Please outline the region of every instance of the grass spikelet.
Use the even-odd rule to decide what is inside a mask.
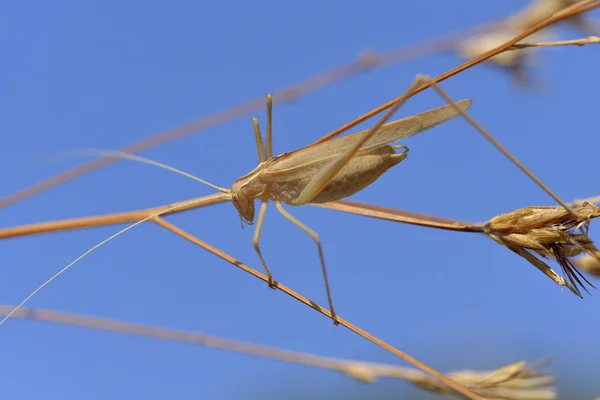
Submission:
[[[556,389],[549,386],[556,380],[550,373],[541,373],[536,371],[541,364],[528,366],[526,362],[522,361],[499,368],[494,371],[480,371],[466,370],[453,372],[446,374],[457,382],[470,388],[487,399],[518,400],[549,400],[557,398]],[[439,381],[424,376],[420,380],[411,380],[412,383],[426,390],[440,394],[447,395],[453,394],[451,390]]]
[[[590,286],[595,288],[578,269],[576,263],[572,258],[582,253],[598,251],[589,237],[587,233],[590,220],[600,216],[600,208],[590,203],[585,203],[574,208],[577,217],[561,206],[535,206],[518,209],[495,217],[489,220],[485,227],[484,232],[494,240],[507,247],[527,260],[560,286],[567,286],[577,297],[582,297],[580,288],[589,293],[582,280]],[[564,277],[560,276],[541,259],[554,258],[561,267]]]

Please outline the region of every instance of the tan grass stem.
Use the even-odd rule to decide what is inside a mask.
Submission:
[[[465,387],[458,384],[432,368],[413,357],[401,351],[396,348],[337,315],[337,322],[351,331],[379,346],[407,362],[438,379],[459,393],[473,400],[484,400],[483,398]],[[267,276],[239,261],[220,250],[199,239],[178,227],[157,216],[154,220],[157,224],[219,257],[244,271],[265,282],[269,282]],[[272,281],[274,288],[279,290],[331,319],[332,316],[329,310],[276,281]]]
[[[220,192],[215,194],[150,208],[117,213],[50,221],[3,228],[0,228],[0,240],[33,235],[68,231],[136,222],[153,214],[184,203],[195,201],[193,204],[174,210],[169,214],[174,214],[228,201],[228,197]],[[483,224],[474,224],[421,214],[352,201],[344,200],[320,204],[309,204],[313,206],[340,211],[375,218],[389,220],[414,225],[456,231],[483,232]]]
[[[600,44],[600,37],[596,36],[590,36],[583,38],[570,40],[556,41],[533,43],[526,43],[516,44],[510,47],[508,50],[518,50],[528,48],[549,47],[572,46],[582,46],[592,44]]]
[[[395,50],[380,56],[370,54],[343,66],[323,72],[275,93],[275,103],[279,104],[293,100],[306,93],[353,76],[364,70],[378,66],[387,66],[420,56],[425,53],[424,48],[429,48],[431,53],[452,49],[464,33],[459,32],[450,38],[435,39],[427,44],[423,43],[399,50]],[[119,150],[129,153],[137,153],[201,130],[262,109],[264,105],[263,97],[260,97],[205,117],[173,129],[165,131],[127,146]],[[432,81],[439,83],[500,53],[507,50],[524,38],[550,25],[596,8],[600,6],[599,0],[583,0],[564,9],[543,20],[511,40],[437,77]],[[0,209],[79,176],[116,162],[113,158],[103,157],[64,172],[0,199]],[[394,105],[399,100],[396,98],[378,107],[321,138],[316,143],[335,137],[351,128]],[[486,29],[490,29],[501,24],[502,20],[468,30],[473,33]],[[413,93],[416,94],[428,88],[427,83]]]
[[[453,106],[461,115],[505,156],[550,196],[568,211],[573,216],[577,217],[577,215],[573,209],[559,197],[545,184],[507,149],[490,133],[470,115],[458,106],[454,100],[449,95],[449,94],[436,84],[432,83],[433,88],[445,101]]]
[[[152,338],[192,344],[271,359],[342,372],[350,378],[367,383],[374,383],[382,377],[405,380],[414,384],[420,388],[444,395],[450,394],[439,380],[430,377],[419,370],[395,365],[326,357],[224,338],[197,332],[192,332],[91,316],[45,309],[21,308],[12,316],[16,318],[62,324]],[[553,375],[526,371],[524,362],[513,364],[519,367],[516,375],[505,382],[499,383],[477,391],[504,390],[510,396],[506,399],[555,399],[555,391],[551,386],[554,382]],[[461,381],[473,386],[479,386],[488,377],[497,371],[452,371],[447,375],[456,375]],[[15,307],[10,305],[0,305],[0,315],[7,315]]]
[[[518,42],[548,26],[561,21],[591,10],[600,7],[600,1],[596,0],[585,0],[569,6],[536,24],[510,40],[482,54],[475,58],[456,67],[451,70],[440,75],[413,91],[413,95],[420,93],[433,85],[444,81],[507,50]],[[336,136],[386,110],[393,106],[401,96],[395,98],[368,112],[326,135],[314,143],[319,143],[330,139]]]
[[[366,51],[360,54],[356,59],[337,67],[316,74],[273,93],[274,104],[283,104],[293,101],[314,91],[358,75],[363,72],[392,66],[410,60],[436,54],[443,51],[452,50],[460,40],[467,36],[502,25],[502,19],[473,27],[425,41],[409,45],[380,54],[373,51]],[[144,151],[243,116],[262,110],[265,106],[264,97],[262,96],[199,118],[191,122],[172,129],[166,130],[121,148],[120,151],[133,154]],[[0,199],[0,209],[90,172],[119,161],[110,157],[101,157],[61,173]]]

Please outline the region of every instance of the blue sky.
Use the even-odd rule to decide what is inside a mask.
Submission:
[[[0,195],[6,195],[81,162],[77,159],[49,165],[42,160],[60,151],[79,148],[116,148],[284,86],[347,61],[368,48],[384,51],[438,36],[508,14],[525,4],[521,1],[387,2],[194,2],[80,2],[7,2],[0,20],[2,62],[1,94],[3,144],[0,148]],[[534,360],[552,355],[561,386],[592,384],[600,351],[593,338],[600,328],[598,292],[581,300],[556,286],[526,262],[483,236],[413,227],[310,207],[289,209],[322,237],[337,313],[437,369],[493,368],[523,359]],[[398,359],[253,278],[157,226],[146,223],[89,256],[34,297],[28,305],[189,330],[327,356],[400,363]],[[291,387],[306,390],[330,389],[356,396],[385,392],[424,397],[405,383],[385,380],[377,386],[363,386],[335,373],[199,347],[15,319],[0,327],[2,355],[2,394],[11,400],[43,396],[53,399],[207,398],[230,399],[259,397]],[[566,201],[596,194],[596,149],[600,143],[594,123],[599,80],[591,78],[597,69],[597,47],[545,49],[538,73],[551,87],[547,93],[520,91],[497,71],[479,66],[443,84],[456,99],[473,97],[472,114]],[[409,158],[352,199],[473,222],[528,205],[554,203],[463,120],[456,119],[403,143],[411,148]],[[212,189],[159,169],[125,160],[0,211],[1,226],[144,208],[212,193]],[[402,92],[419,72],[434,76],[460,64],[454,56],[443,54],[368,73],[274,108],[274,146],[276,154],[299,148]],[[249,115],[143,153],[225,187],[256,166],[257,160]],[[0,282],[0,304],[17,304],[34,288],[93,245],[120,229],[114,227],[1,241],[3,278]],[[270,207],[261,239],[263,253],[276,279],[320,303],[326,304],[316,249],[311,240]],[[176,224],[252,266],[261,266],[251,244],[253,229],[240,229],[237,213],[229,203],[170,217]],[[442,100],[430,91],[410,100],[397,114],[404,116],[442,105]],[[575,37],[573,30],[565,29],[564,37]],[[264,126],[264,112],[257,114]]]

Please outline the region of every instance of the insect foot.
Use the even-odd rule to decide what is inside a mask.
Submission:
[[[340,323],[338,319],[336,314],[334,313],[333,312],[331,317],[333,321],[334,325],[335,326],[339,326]]]

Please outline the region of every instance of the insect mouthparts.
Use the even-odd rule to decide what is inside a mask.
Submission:
[[[244,229],[244,224],[246,224],[250,226],[254,225],[254,222],[252,221],[248,221],[244,219],[241,215],[239,215],[240,219],[240,224],[242,229]]]

